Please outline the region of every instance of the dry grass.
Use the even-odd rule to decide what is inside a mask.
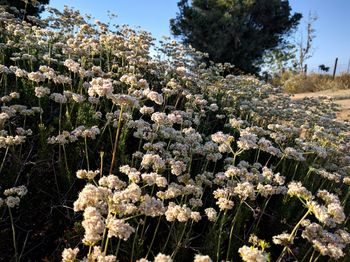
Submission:
[[[298,74],[294,74],[290,72],[285,72],[281,76],[273,78],[272,83],[275,85],[282,85],[286,92],[292,93],[296,93],[315,92],[325,90],[337,90],[350,89],[350,74],[343,74],[336,76],[334,80],[331,75],[327,74],[317,74],[315,73],[307,75],[308,76]]]

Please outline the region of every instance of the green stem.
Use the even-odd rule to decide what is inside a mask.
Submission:
[[[178,251],[181,246],[181,243],[186,231],[187,225],[188,222],[185,223],[185,224],[179,240],[177,243],[176,247],[171,256],[171,258],[174,258],[176,255]]]
[[[161,219],[161,217],[160,215],[157,223],[156,228],[153,235],[150,245],[147,252],[146,257],[147,258],[150,252],[154,242],[160,223]]]
[[[277,168],[280,164],[282,161],[283,159],[284,161],[285,156],[282,156],[277,164],[274,169],[275,170],[277,170]]]
[[[121,125],[123,109],[123,105],[120,110],[120,112],[118,122],[117,130],[114,143],[112,155],[112,159],[110,169],[109,174],[112,174],[113,168],[115,163],[116,151],[118,146],[118,142]]]
[[[104,248],[104,255],[108,254],[107,253],[107,251],[109,240],[108,236],[107,236]]]
[[[39,102],[40,114],[40,123],[42,126],[43,123],[42,118],[42,114],[41,107],[42,109],[41,104],[41,100],[42,99],[38,98]]]
[[[219,230],[218,242],[217,244],[216,261],[218,262],[220,258],[220,249],[221,243],[222,231],[225,220],[227,213],[227,208],[224,212],[223,217],[222,216]]]
[[[2,163],[0,169],[0,174],[1,174],[5,161],[8,153],[9,147],[7,147],[5,153]]]
[[[70,173],[68,165],[66,152],[64,143],[62,146],[63,146],[63,150],[65,163],[66,170],[68,174],[68,175],[70,179]]]
[[[259,216],[258,220],[254,227],[253,232],[258,229],[259,224],[263,215],[265,211],[269,201],[271,199],[271,195],[268,199],[266,199],[262,210],[260,215]]]
[[[121,242],[121,239],[118,240],[117,249],[115,253],[116,259],[118,256],[119,250]]]
[[[304,215],[299,221],[293,229],[288,239],[288,243],[289,242],[293,239],[294,235],[298,229],[300,225],[303,221],[311,212],[311,210],[308,210]],[[277,262],[281,262],[284,255],[287,249],[287,245],[282,251],[280,255],[277,260]]]
[[[259,158],[261,149],[259,148],[257,152],[256,159],[255,158],[255,163],[257,163]]]
[[[175,224],[175,222],[173,221],[170,228],[169,233],[167,237],[166,241],[162,250],[162,252],[163,254],[165,250],[170,239],[171,235],[172,232]]]
[[[138,229],[139,231],[140,222],[138,222],[137,227],[135,231],[134,240],[133,239],[132,250],[130,260],[132,262],[134,261],[134,254],[135,246],[137,237]]]
[[[348,198],[349,198],[350,194],[350,188],[349,186],[348,191],[345,197],[342,202],[343,207],[345,208],[346,203]],[[0,172],[1,174],[1,170],[0,168]]]
[[[13,218],[12,214],[11,209],[12,208],[8,207],[10,217],[12,232],[13,240],[13,244],[15,252],[15,261],[19,261],[18,258],[17,246],[16,241],[15,227],[14,225]]]
[[[85,151],[86,157],[88,171],[89,169],[90,171],[89,164],[88,149],[87,143],[87,139],[85,136],[84,140],[85,146]]]
[[[238,219],[238,214],[239,214],[242,203],[241,201],[238,207],[237,207],[235,215],[233,219],[230,231],[229,240],[229,241],[226,257],[226,261],[229,261],[230,252],[231,248],[233,233],[234,227],[236,223],[237,217]]]

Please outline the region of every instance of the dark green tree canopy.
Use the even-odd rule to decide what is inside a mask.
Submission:
[[[182,37],[183,43],[191,45],[198,50],[209,54],[209,59],[221,63],[228,62],[233,64],[238,68],[246,72],[255,73],[259,70],[257,65],[260,63],[265,52],[274,49],[283,42],[284,37],[290,33],[298,24],[302,16],[300,13],[291,14],[291,8],[288,0],[192,0],[190,4],[188,0],[180,0],[178,4],[179,12],[176,18],[170,20],[170,26],[173,35]]]
[[[23,16],[33,16],[38,17],[40,13],[44,11],[44,6],[49,3],[49,0],[0,0],[0,5],[5,7],[7,11],[15,15],[16,17],[23,18]],[[16,10],[13,8],[15,8],[19,11],[14,11]]]

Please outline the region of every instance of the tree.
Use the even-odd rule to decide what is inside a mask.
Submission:
[[[181,36],[184,43],[192,46],[198,50],[209,54],[209,59],[215,62],[228,62],[233,64],[238,68],[244,71],[252,73],[258,72],[258,64],[262,62],[262,58],[265,52],[273,49],[283,42],[283,37],[289,33],[297,26],[302,16],[300,13],[291,14],[291,9],[288,0],[192,0],[190,5],[188,0],[180,0],[178,4],[179,10],[175,19],[170,20],[171,33],[176,36]]]
[[[7,11],[22,19],[27,17],[28,16],[32,16],[39,17],[40,13],[44,11],[44,6],[49,3],[49,0],[0,0],[0,5],[5,7]]]
[[[319,70],[321,70],[323,72],[328,72],[330,68],[331,67],[328,67],[323,64],[319,65]]]
[[[292,69],[292,65],[291,61],[295,60],[296,56],[295,55],[295,45],[289,42],[286,42],[273,49],[268,51],[264,54],[262,67],[266,69],[268,74],[269,73],[275,75],[281,75],[284,71]]]
[[[306,40],[303,39],[305,39],[303,34],[301,33],[300,39],[297,42],[297,51],[299,54],[296,60],[295,61],[295,65],[297,68],[300,74],[306,73],[305,72],[305,61],[310,58],[311,58],[313,54],[313,50],[312,45],[315,35],[314,23],[317,19],[317,15],[310,12],[308,16],[308,19],[306,27]]]

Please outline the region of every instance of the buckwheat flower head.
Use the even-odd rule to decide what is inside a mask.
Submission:
[[[151,107],[144,106],[140,108],[140,113],[144,115],[150,115],[154,113],[154,109],[155,108]]]
[[[14,207],[19,205],[20,201],[20,199],[17,195],[16,197],[12,196],[8,196],[5,200],[5,204],[10,208],[14,208]]]
[[[164,170],[165,166],[165,162],[159,155],[153,154],[145,154],[142,159],[141,166],[145,168],[152,166],[153,169],[158,172],[158,171],[160,172]]]
[[[53,93],[50,95],[50,99],[54,100],[57,103],[63,104],[67,102],[67,100],[66,96],[63,95],[59,93]]]
[[[117,176],[113,175],[107,175],[109,176],[104,176],[100,178],[98,182],[100,186],[107,187],[110,189],[115,189],[119,190],[124,188],[126,187],[126,183],[118,178]]]
[[[286,147],[288,148],[285,148],[283,154],[284,152],[284,154],[287,158],[294,159],[298,161],[305,161],[305,158],[304,158],[302,153],[298,151],[294,148],[290,147]]]
[[[99,130],[98,126],[92,126],[91,128],[87,128],[81,132],[81,136],[84,138],[90,138],[94,140],[96,137],[96,135],[100,134],[100,128]]]
[[[2,112],[4,113],[0,113],[0,122],[4,122],[11,117],[10,116],[8,113]]]
[[[189,198],[189,203],[192,207],[196,208],[197,207],[202,207],[203,205],[203,201],[199,198],[191,198],[190,200]]]
[[[189,208],[185,205],[181,206],[178,210],[177,216],[177,220],[180,222],[187,222],[191,217],[191,213],[192,213],[190,208]]]
[[[129,107],[134,108],[132,107],[138,108],[139,106],[139,101],[135,97],[128,95],[122,94],[118,94],[116,95],[110,95],[109,97],[115,105],[116,104],[122,106]]]
[[[210,111],[215,112],[219,109],[218,105],[214,103],[212,104],[210,104],[209,109]]]
[[[345,221],[346,217],[344,210],[340,203],[331,203],[327,205],[327,212],[330,216],[332,221],[333,222],[337,224],[341,224]]]
[[[85,178],[89,180],[93,180],[95,177],[95,176],[99,174],[99,170],[93,171],[82,170],[78,170],[76,173],[76,176],[81,179],[85,179]]]
[[[28,74],[28,72],[22,69],[15,67],[15,72],[14,72],[17,78],[18,77],[26,77]]]
[[[259,183],[257,187],[257,192],[263,196],[264,197],[268,197],[268,196],[280,193],[282,193],[287,189],[284,187],[276,187],[269,184],[265,185]]]
[[[84,227],[85,231],[84,240],[83,238],[83,243],[87,245],[94,245],[97,241],[101,240],[103,231],[104,231],[105,226],[103,220],[103,218],[98,210],[94,207],[88,206],[84,211],[84,219],[82,223],[83,228]]]
[[[72,98],[73,92],[68,90],[64,90],[63,93],[64,96],[68,99]]]
[[[290,240],[289,237],[290,239],[290,234],[287,233],[283,233],[278,235],[273,236],[273,243],[277,245],[288,246],[288,245],[293,244],[293,239]]]
[[[237,146],[242,149],[245,150],[253,149],[257,148],[257,137],[255,134],[251,133],[250,132],[246,130],[242,130],[240,134],[240,137],[238,143],[237,141]]]
[[[170,161],[171,169],[171,173],[177,176],[181,175],[182,173],[186,171],[187,166],[182,161],[178,161],[172,160]]]
[[[350,234],[343,230],[339,231],[338,229],[334,234],[322,228],[322,226],[316,223],[311,223],[305,227],[302,233],[302,237],[308,240],[312,244],[314,248],[324,256],[329,256],[333,258],[338,259],[344,256],[345,254],[343,250],[350,242]],[[343,238],[344,232],[345,234]]]
[[[220,210],[225,210],[225,209],[229,210],[233,208],[234,204],[234,202],[233,201],[223,197],[219,198],[218,198],[217,202],[215,203],[219,206]]]
[[[211,258],[207,255],[204,255],[196,254],[194,258],[194,261],[192,262],[212,262]]]
[[[326,190],[319,190],[317,194],[317,196],[323,200],[327,205],[329,204],[336,203],[334,204],[340,203],[339,197],[337,195],[330,193]]]
[[[165,212],[165,208],[163,202],[158,199],[154,198],[156,197],[150,197],[148,194],[143,197],[142,198],[141,203],[139,206],[139,211],[147,216],[149,216],[154,217],[163,215]]]
[[[50,94],[50,89],[45,87],[39,86],[40,87],[35,87],[35,96],[38,96],[36,97],[41,98],[45,96]]]
[[[225,172],[225,176],[230,178],[233,177],[240,175],[242,173],[241,169],[235,166],[231,165],[230,165]]]
[[[154,262],[171,262],[173,261],[170,256],[165,255],[161,253],[160,253],[154,258]]]
[[[147,95],[147,98],[159,105],[162,105],[164,101],[162,94],[160,94],[154,91],[150,91]]]
[[[350,177],[344,177],[343,179],[343,183],[349,186],[350,186]]]
[[[85,210],[87,207],[92,206],[102,208],[104,208],[105,203],[111,193],[110,190],[107,189],[103,187],[97,187],[91,184],[87,184],[79,194],[78,198],[74,203],[74,210],[75,212]]]
[[[317,174],[324,178],[329,180],[338,183],[341,181],[341,176],[339,174],[335,173],[327,172],[326,170],[322,169],[316,169],[315,172]]]
[[[113,85],[111,79],[104,79],[100,77],[96,78],[93,78],[91,82],[90,81],[90,86],[88,90],[88,92],[89,96],[94,97],[92,96],[99,95],[97,96],[101,97],[107,96],[108,97],[112,95],[113,91]]]
[[[141,258],[141,259],[136,260],[136,262],[152,262],[150,261],[145,258]]]
[[[138,82],[136,77],[135,75],[130,73],[131,74],[126,74],[121,77],[120,80],[120,81],[130,85],[133,86],[137,86]]]
[[[128,165],[124,165],[119,168],[120,172],[126,174],[131,182],[136,183],[138,183],[140,180],[141,171],[140,173],[136,168],[132,168]]]
[[[25,135],[29,136],[33,134],[32,130],[30,129],[26,130],[20,127],[17,127],[16,129],[16,133],[21,136],[27,136]]]
[[[143,79],[139,79],[138,82],[138,86],[143,89],[148,89],[149,88],[149,84],[148,84],[147,80]]]
[[[84,102],[86,99],[84,96],[79,94],[73,93],[72,96],[72,98],[75,102],[80,103]]]
[[[141,188],[135,183],[130,183],[127,188],[122,191],[119,192],[114,194],[113,197],[113,201],[117,202],[125,200],[126,201],[130,201],[133,203],[135,203],[140,200],[141,194]]]
[[[172,222],[176,220],[181,207],[180,206],[175,204],[174,202],[170,202],[167,209],[165,213],[165,216],[167,221]]]
[[[300,182],[293,181],[289,183],[288,188],[287,194],[291,196],[295,196],[300,197],[306,200],[311,200],[313,197],[311,192],[309,191],[304,187],[303,187],[301,182]]]
[[[191,219],[195,222],[197,222],[201,220],[201,216],[199,212],[196,211],[192,211],[191,214]]]
[[[243,247],[239,248],[238,252],[242,258],[243,261],[248,262],[266,262],[268,261],[268,257],[266,253],[254,247],[249,247],[244,245]]]
[[[162,112],[156,112],[152,114],[151,119],[153,121],[157,124],[160,125],[164,125],[168,124],[168,119],[166,114]]]
[[[73,248],[65,248],[62,253],[62,262],[74,262],[79,251],[79,248],[71,249]]]
[[[5,190],[3,194],[6,196],[12,195],[16,194],[17,196],[22,197],[26,195],[28,191],[26,187],[27,186],[22,185],[22,186],[15,187],[8,189]]]
[[[116,237],[125,241],[129,238],[131,234],[135,232],[135,231],[136,230],[123,220],[121,219],[117,219],[111,216],[107,218],[108,237],[110,238],[112,237]]]
[[[224,133],[220,131],[216,133],[211,135],[211,137],[212,141],[219,144],[226,143],[231,143],[234,139],[234,137],[230,135],[224,134]]]
[[[270,147],[272,146],[272,142],[263,137],[261,138],[260,138],[257,144],[258,144],[259,148],[260,148],[265,151]]]
[[[40,72],[32,72],[27,75],[29,80],[30,80],[37,83],[45,81],[45,76]]]
[[[229,124],[232,125],[230,126],[236,129],[240,129],[244,124],[245,122],[243,120],[234,118],[232,118],[229,120]]]
[[[79,71],[80,67],[79,63],[78,63],[71,59],[66,59],[64,63],[64,67],[65,65],[68,69],[69,70],[75,73],[77,73]]]
[[[254,185],[249,182],[245,182],[241,183],[237,183],[236,187],[235,185],[233,192],[235,196],[236,195],[242,200],[240,201],[245,201],[248,197],[250,200],[254,200],[256,196],[255,195],[255,190]]]
[[[157,177],[159,177],[159,174],[155,173],[156,172],[152,172],[150,173],[145,173],[141,174],[142,179],[148,186],[152,186],[152,185],[156,184]]]
[[[84,257],[83,261],[105,262],[115,262],[117,261],[115,256],[113,255],[105,255],[104,251],[103,253],[100,246],[94,246],[93,248],[93,252],[91,252],[89,256],[85,259]]]
[[[100,103],[100,101],[99,97],[91,97],[91,95],[88,99],[88,101],[92,104],[96,104],[96,105]]]

